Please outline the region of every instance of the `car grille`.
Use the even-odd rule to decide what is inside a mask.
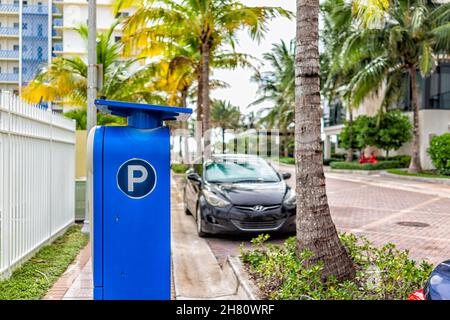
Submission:
[[[279,229],[281,226],[285,221],[285,218],[280,220],[256,221],[247,221],[235,220],[231,220],[234,225],[239,229],[245,231],[271,231]]]
[[[281,205],[272,205],[270,206],[235,206],[235,208],[242,210],[248,211],[259,212],[265,212],[265,211],[277,209],[281,207]],[[260,207],[259,210],[256,210],[256,207]]]

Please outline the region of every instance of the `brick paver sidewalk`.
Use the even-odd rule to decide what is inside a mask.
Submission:
[[[92,276],[91,253],[91,244],[89,243],[82,249],[74,261],[46,294],[44,298],[46,300],[56,300],[69,299],[73,300],[92,299]]]

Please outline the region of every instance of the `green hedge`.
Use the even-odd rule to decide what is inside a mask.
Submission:
[[[339,158],[325,158],[327,159],[323,159],[323,165],[328,166],[332,163],[330,162],[340,162],[343,160]]]
[[[369,163],[361,164],[357,162],[332,162],[330,165],[332,169],[351,170],[381,170],[397,168],[402,168],[402,163],[399,161],[380,161],[377,163],[373,163],[375,164]]]
[[[295,164],[295,159],[292,157],[280,157],[279,160],[280,163],[288,164],[292,165]]]
[[[397,155],[399,156],[388,157],[390,158],[382,157],[375,157],[380,161],[399,161],[401,164],[403,169],[404,168],[408,168],[410,164],[411,160],[411,156],[405,155]]]

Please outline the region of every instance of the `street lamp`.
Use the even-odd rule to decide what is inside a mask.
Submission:
[[[97,66],[96,39],[97,35],[96,16],[96,0],[88,0],[88,76],[87,83],[88,81],[87,92],[87,117],[86,134],[88,135],[91,129],[97,125],[97,110],[95,104],[95,99],[97,99],[97,85],[98,81]],[[86,174],[86,179],[85,216],[82,231],[84,233],[90,233],[89,205],[90,183],[88,174]]]

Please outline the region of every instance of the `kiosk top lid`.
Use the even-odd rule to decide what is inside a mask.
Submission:
[[[169,121],[173,120],[180,121],[186,121],[192,113],[192,109],[188,108],[174,107],[145,104],[99,99],[95,100],[95,104],[102,113],[104,113],[128,118],[129,125],[140,128],[153,128],[162,125],[162,121]]]

